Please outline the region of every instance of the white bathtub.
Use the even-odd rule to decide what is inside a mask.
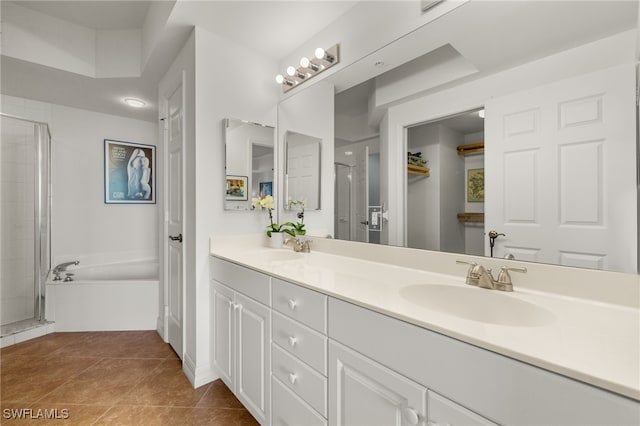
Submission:
[[[55,331],[96,331],[119,330],[151,330],[156,329],[159,299],[159,285],[158,262],[141,261],[103,265],[90,265],[86,267],[69,267],[67,271],[74,274],[72,282],[48,281],[46,288],[46,309],[45,314],[48,321],[55,321]]]

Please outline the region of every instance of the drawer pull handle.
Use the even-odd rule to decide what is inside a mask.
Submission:
[[[289,344],[292,348],[293,347],[297,344],[297,338],[293,336],[289,336],[288,339]]]
[[[412,425],[417,425],[420,421],[420,417],[418,413],[413,409],[409,407],[406,407],[404,411],[404,416],[407,422]]]
[[[288,302],[288,304],[291,310],[294,310],[296,307],[298,303],[297,301],[293,299],[289,299]]]
[[[293,384],[295,384],[298,378],[296,374],[294,373],[289,373],[288,375],[290,383]]]

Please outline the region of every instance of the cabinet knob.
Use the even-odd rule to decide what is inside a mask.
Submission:
[[[412,425],[418,425],[420,421],[420,417],[418,413],[413,409],[409,407],[406,407],[404,411],[404,416],[407,422]]]
[[[293,384],[295,384],[297,380],[297,375],[294,373],[289,373],[288,375],[290,383]]]
[[[289,299],[288,302],[288,304],[291,310],[294,310],[296,307],[298,303],[295,299]]]
[[[288,339],[289,344],[292,348],[293,347],[297,344],[297,338],[293,336],[289,336]]]

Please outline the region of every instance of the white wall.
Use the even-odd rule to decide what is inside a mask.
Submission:
[[[430,169],[430,176],[426,177],[409,174],[407,178],[407,243],[407,247],[434,250],[440,250],[440,210],[439,205],[441,177],[440,173],[441,167],[439,163],[440,149],[439,142],[439,130],[437,126],[418,126],[407,130],[408,152],[421,152],[424,159],[428,161],[427,165]]]
[[[464,136],[457,132],[444,126],[439,126],[439,133],[440,153],[439,157],[440,173],[440,198],[439,202],[440,210],[440,250],[455,253],[465,253],[464,225],[457,218],[457,214],[463,212],[464,206],[464,196],[465,180],[464,159],[457,152],[456,148],[464,143]]]
[[[210,363],[211,343],[209,292],[210,287],[209,254],[209,239],[224,235],[256,233],[264,231],[268,222],[267,213],[251,211],[224,211],[225,191],[224,118],[236,118],[276,127],[278,86],[273,83],[273,77],[276,73],[276,62],[197,27],[160,84],[160,93],[183,75],[186,83],[185,104],[186,135],[185,146],[185,201],[186,209],[184,221],[185,301],[183,322],[184,332],[184,355],[185,369],[189,378],[196,387],[217,378]],[[265,70],[259,74],[253,70]]]
[[[52,136],[52,261],[54,265],[60,262],[79,259],[84,264],[126,261],[141,259],[157,259],[157,204],[134,205],[104,204],[104,139],[110,139],[156,145],[156,128],[154,123],[120,117],[62,106],[23,99],[3,95],[3,108],[7,112],[32,118],[35,111],[42,111],[35,118],[49,122]]]

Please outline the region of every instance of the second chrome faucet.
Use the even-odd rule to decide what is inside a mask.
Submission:
[[[495,280],[491,269],[487,269],[476,262],[470,262],[459,260],[455,263],[470,265],[467,272],[466,281],[467,284],[489,289],[511,292],[513,291],[513,286],[509,272],[510,271],[525,273],[528,271],[525,267],[510,267],[504,266],[500,268],[500,272]]]

